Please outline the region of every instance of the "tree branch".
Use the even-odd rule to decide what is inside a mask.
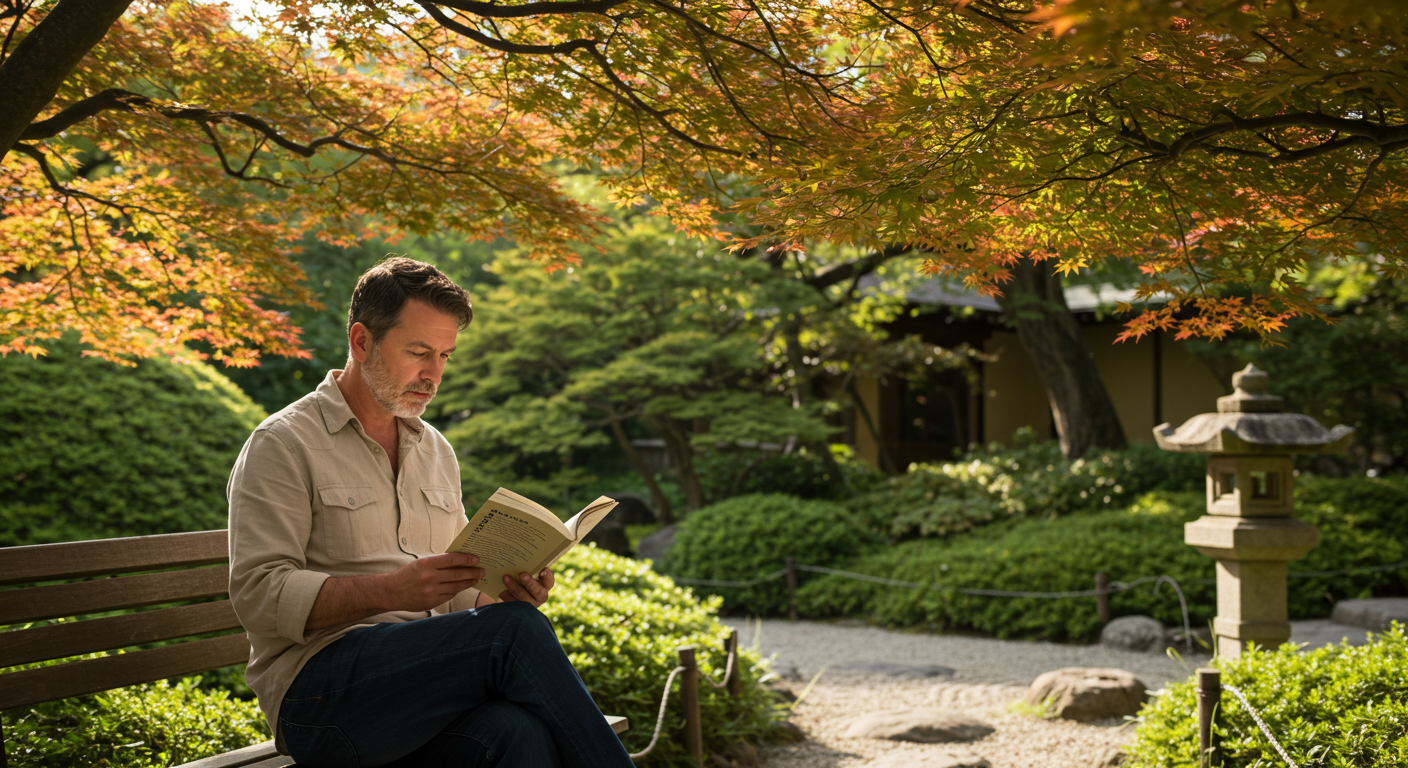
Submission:
[[[602,14],[611,9],[629,2],[629,0],[587,0],[556,2],[536,2],[519,5],[503,5],[493,2],[477,2],[473,0],[435,0],[436,4],[485,18],[508,19],[547,15],[568,15],[585,13]]]
[[[569,54],[577,50],[596,47],[598,41],[583,39],[576,39],[553,45],[534,45],[514,43],[491,37],[471,27],[454,20],[440,10],[435,3],[421,0],[416,1],[440,25],[491,49],[506,53],[532,55]],[[451,3],[440,3],[452,7],[456,7]]]
[[[890,259],[912,252],[914,247],[907,245],[891,245],[855,261],[842,264],[820,273],[804,278],[803,282],[819,291],[847,280],[861,277],[872,272]]]
[[[0,161],[7,154],[23,132],[55,97],[62,82],[127,9],[132,0],[60,0],[22,40],[0,66],[0,103],[5,107],[0,113]]]

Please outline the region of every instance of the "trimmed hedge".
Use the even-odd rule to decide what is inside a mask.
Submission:
[[[127,368],[96,358],[81,358],[79,345],[69,338],[55,345],[47,357],[0,356],[0,361],[0,482],[0,546],[8,546],[222,528],[228,519],[224,487],[243,442],[264,417],[263,411],[216,370],[204,364],[177,364],[164,359],[147,359]]]
[[[1205,498],[1199,494],[1155,492],[1142,497],[1127,510],[1075,515],[1063,518],[1014,520],[953,538],[910,540],[842,567],[872,575],[935,585],[927,590],[887,587],[837,576],[810,579],[797,592],[801,609],[811,616],[862,615],[884,625],[978,630],[999,637],[1033,637],[1087,642],[1099,636],[1094,598],[1055,599],[976,596],[957,593],[960,588],[1042,592],[1092,590],[1095,572],[1104,571],[1115,581],[1167,574],[1177,579],[1187,598],[1193,626],[1205,626],[1216,612],[1214,561],[1183,543],[1183,524],[1204,514]],[[1365,496],[1356,496],[1353,488],[1340,488],[1334,496],[1360,510],[1352,516],[1329,504],[1299,503],[1298,517],[1321,527],[1322,543],[1304,559],[1290,563],[1291,572],[1319,572],[1408,561],[1408,542],[1390,535],[1396,520],[1392,506],[1371,510]],[[1288,579],[1291,619],[1328,616],[1335,600],[1382,594],[1401,594],[1408,589],[1408,570],[1386,571]],[[1151,585],[1111,595],[1112,615],[1149,614],[1169,625],[1182,625],[1179,601],[1168,586],[1155,593]],[[1337,481],[1322,481],[1321,495],[1333,492]]]
[[[971,451],[960,461],[938,464],[913,464],[905,474],[889,478],[873,490],[846,503],[872,528],[898,540],[920,536],[944,536],[969,530],[1001,520],[1032,516],[1057,517],[1082,512],[1123,508],[1144,493],[1157,490],[1191,491],[1203,488],[1206,461],[1201,455],[1170,453],[1151,446],[1135,446],[1119,451],[1096,451],[1081,459],[1066,460],[1054,441],[1011,448]]]
[[[790,555],[802,562],[832,565],[848,560],[884,542],[882,538],[865,528],[855,515],[840,505],[819,501],[806,501],[780,494],[743,495],[697,510],[680,523],[674,541],[659,567],[664,573],[685,578],[717,580],[747,580],[779,570]],[[784,613],[788,604],[785,580],[775,579],[752,587],[701,588],[701,592],[721,594],[724,611],[769,615]]]
[[[1365,766],[1400,768],[1408,765],[1408,648],[1402,624],[1375,638],[1373,643],[1358,647],[1343,644],[1301,653],[1288,644],[1275,651],[1245,654],[1235,659],[1214,661],[1222,670],[1222,681],[1243,691],[1287,753],[1297,764],[1306,768]],[[1166,692],[1143,709],[1125,768],[1180,768],[1198,765],[1198,736],[1195,680],[1169,685]],[[1221,734],[1225,765],[1246,768],[1280,768],[1285,764],[1241,702],[1230,692],[1223,692]]]

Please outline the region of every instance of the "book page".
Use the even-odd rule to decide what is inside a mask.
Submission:
[[[572,518],[564,524],[572,538],[553,553],[547,565],[554,564],[569,550],[583,539],[595,526],[602,519],[617,506],[618,502],[606,496],[600,496]]]
[[[535,510],[526,510],[497,491],[469,520],[468,524],[445,551],[472,554],[480,558],[479,566],[485,569],[485,577],[478,588],[494,597],[506,588],[501,579],[506,574],[516,579],[522,571],[534,575],[548,564],[571,540],[561,522],[553,518],[547,521]]]

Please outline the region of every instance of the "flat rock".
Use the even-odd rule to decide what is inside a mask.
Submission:
[[[1162,650],[1166,635],[1166,631],[1162,623],[1148,616],[1142,615],[1131,615],[1113,619],[1101,630],[1101,644],[1107,647],[1124,650],[1139,651]]]
[[[946,677],[954,675],[954,670],[940,665],[916,665],[882,662],[867,662],[859,661],[833,665],[830,669],[841,672],[847,672],[857,674],[867,674],[884,675],[901,679],[921,679],[937,677]]]
[[[965,749],[945,748],[937,748],[920,751],[894,752],[865,764],[865,768],[991,768],[990,762],[975,753]]]
[[[1388,631],[1393,621],[1408,624],[1408,598],[1378,598],[1343,600],[1336,603],[1332,616],[1333,620],[1338,623],[1378,631]]]
[[[1146,686],[1131,673],[1123,670],[1106,668],[1064,668],[1042,674],[1031,684],[1023,703],[1035,707],[1045,706],[1050,716],[1080,721],[1135,715],[1148,699]]]
[[[1301,646],[1299,650],[1303,652],[1310,651],[1329,645],[1338,645],[1345,641],[1354,646],[1361,646],[1369,643],[1372,630],[1337,622],[1332,619],[1310,619],[1291,622],[1291,636],[1289,642]]]
[[[945,710],[924,708],[872,713],[861,717],[848,728],[844,735],[853,738],[871,738],[922,743],[941,743],[970,741],[983,738],[994,731],[993,727],[981,720],[959,713]]]

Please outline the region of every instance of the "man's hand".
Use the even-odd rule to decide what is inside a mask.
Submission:
[[[503,578],[503,582],[507,589],[499,594],[499,599],[504,602],[515,601],[527,602],[535,607],[540,607],[547,601],[550,591],[554,585],[555,579],[553,572],[549,569],[543,569],[536,579],[527,573],[521,573],[517,581],[507,574]]]
[[[423,611],[442,605],[461,592],[474,586],[485,575],[476,556],[459,553],[448,553],[418,559],[391,573],[373,575],[329,578],[324,582],[305,623],[305,631],[358,621],[373,615],[389,611]]]
[[[443,604],[461,592],[474,586],[484,575],[484,568],[477,567],[479,560],[477,556],[458,553],[447,553],[417,559],[388,575],[388,597],[387,610],[417,611],[430,609]]]

